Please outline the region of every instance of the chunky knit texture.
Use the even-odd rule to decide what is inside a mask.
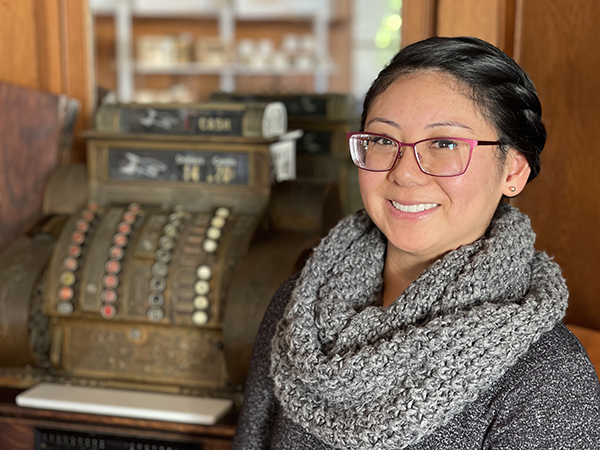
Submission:
[[[551,330],[564,315],[568,293],[558,265],[533,248],[535,237],[527,217],[508,205],[501,205],[484,238],[449,253],[433,264],[388,308],[381,308],[382,277],[386,240],[364,211],[343,220],[319,245],[303,270],[286,311],[278,326],[272,342],[271,369],[275,392],[285,415],[330,446],[357,449],[404,449],[445,424],[498,380],[544,332]]]

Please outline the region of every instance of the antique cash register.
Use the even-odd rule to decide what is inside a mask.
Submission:
[[[4,338],[0,353],[0,385],[28,388],[41,381],[228,398],[239,403],[256,331],[269,300],[280,283],[293,273],[300,254],[340,218],[339,196],[335,186],[311,182],[304,184],[292,181],[296,135],[287,131],[286,107],[276,101],[180,105],[107,105],[98,110],[95,130],[87,135],[87,166],[66,166],[57,171],[46,188],[45,217],[5,251],[0,259],[0,333]]]

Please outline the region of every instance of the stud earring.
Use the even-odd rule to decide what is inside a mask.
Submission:
[[[515,192],[516,191],[516,187],[514,186],[510,186],[510,188],[509,188],[511,192]]]

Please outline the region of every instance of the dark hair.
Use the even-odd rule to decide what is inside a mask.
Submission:
[[[366,95],[363,106],[361,129],[364,129],[366,118],[372,103],[399,77],[419,71],[436,71],[449,75],[469,89],[472,98],[486,118],[495,126],[499,139],[503,144],[501,157],[505,158],[508,147],[513,147],[525,157],[531,169],[528,182],[538,175],[540,168],[540,155],[546,140],[546,131],[541,119],[541,105],[532,81],[521,67],[511,58],[496,47],[480,39],[469,37],[447,38],[433,37],[408,46],[399,51],[374,81]]]

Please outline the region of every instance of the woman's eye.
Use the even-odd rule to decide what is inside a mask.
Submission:
[[[383,137],[374,137],[373,139],[372,137],[372,142],[377,145],[386,146],[391,146],[395,145],[394,141],[393,141],[390,139]]]
[[[460,143],[461,142],[449,139],[437,139],[435,140],[431,140],[430,143],[430,148],[450,150],[454,150],[458,148]]]

